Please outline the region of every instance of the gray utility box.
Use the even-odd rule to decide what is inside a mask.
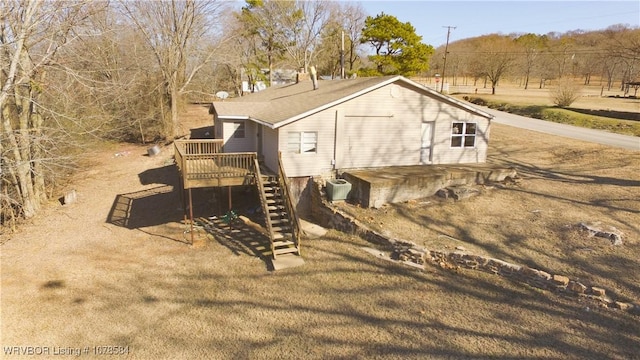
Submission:
[[[326,187],[329,200],[333,201],[342,200],[346,200],[350,191],[352,187],[352,184],[343,179],[332,179],[327,181]]]

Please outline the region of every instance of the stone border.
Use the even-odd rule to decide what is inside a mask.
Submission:
[[[472,254],[459,250],[452,252],[430,250],[418,246],[414,243],[389,237],[372,230],[362,223],[329,203],[323,193],[323,185],[314,179],[311,190],[312,210],[312,216],[321,226],[338,230],[345,233],[357,235],[370,242],[384,247],[390,250],[392,259],[416,267],[423,269],[427,263],[446,269],[454,270],[465,269],[478,270],[502,276],[511,280],[527,284],[533,287],[596,301],[603,307],[619,309],[640,316],[640,304],[618,301],[610,298],[603,287],[586,285],[561,274],[550,274],[541,270],[509,263],[498,259]]]

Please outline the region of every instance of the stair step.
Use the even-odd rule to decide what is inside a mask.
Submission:
[[[297,248],[295,247],[290,247],[288,248],[284,248],[276,249],[274,250],[274,254],[280,254],[293,253],[297,253],[299,252]]]
[[[274,240],[288,239],[288,240],[292,239],[292,233],[289,231],[273,231],[273,240],[276,241]]]
[[[274,233],[290,233],[291,231],[291,227],[289,226],[272,226],[272,231],[274,231]]]
[[[295,245],[296,244],[292,241],[274,241],[273,243],[274,247],[289,246]]]
[[[272,225],[285,224],[289,224],[289,220],[286,218],[282,218],[278,219],[272,219],[271,222]]]

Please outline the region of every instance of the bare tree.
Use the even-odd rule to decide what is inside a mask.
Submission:
[[[621,89],[625,90],[625,83],[633,81],[640,75],[640,28],[632,29],[619,25],[610,27],[605,32],[608,39],[606,48],[609,55],[619,60],[620,70]],[[609,83],[611,84],[612,80],[610,77]]]
[[[326,73],[331,73],[333,77],[341,73],[340,68],[343,64],[345,68],[345,75],[348,73],[354,73],[358,62],[362,56],[360,49],[362,45],[359,40],[367,16],[363,9],[361,4],[341,3],[331,3],[329,16],[321,34],[321,41],[318,47],[318,58],[321,69]],[[345,58],[342,65],[341,57]]]
[[[268,68],[268,81],[270,85],[273,81],[274,64],[285,56],[296,43],[296,36],[301,25],[301,21],[304,17],[302,11],[297,5],[295,1],[261,0],[246,0],[247,6],[244,7],[239,15],[240,22],[243,27],[242,35],[248,38],[252,38],[251,43],[255,45],[255,63],[257,68],[262,64]]]
[[[121,1],[121,7],[123,12],[141,32],[152,50],[162,75],[164,94],[162,104],[168,105],[170,112],[170,120],[167,125],[166,137],[173,139],[180,133],[178,116],[181,97],[187,89],[189,83],[202,67],[209,63],[217,49],[209,47],[205,52],[200,53],[205,38],[217,23],[214,18],[222,12],[227,3],[214,0],[203,1],[189,0],[170,0],[153,2],[139,1]]]
[[[524,52],[524,56],[521,62],[524,73],[524,90],[528,89],[529,81],[533,70],[534,70],[541,53],[545,46],[547,38],[544,36],[538,36],[534,34],[526,34],[515,39],[516,44],[521,47]]]
[[[345,43],[346,51],[346,61],[348,64],[349,71],[353,72],[357,61],[361,58],[359,50],[361,45],[359,40],[361,36],[362,30],[364,28],[365,22],[367,16],[361,4],[353,4],[347,3],[343,5],[342,15],[343,13],[343,19],[342,21],[346,36],[346,45]]]
[[[294,41],[286,49],[297,68],[301,68],[306,70],[311,62],[315,61],[316,54],[321,40],[321,34],[327,26],[331,17],[334,12],[331,11],[336,3],[326,0],[317,0],[315,1],[298,1],[298,6],[302,13],[302,18],[295,25],[293,30]]]
[[[478,46],[475,51],[478,70],[482,74],[491,82],[492,94],[495,94],[496,88],[500,79],[504,76],[514,63],[516,56],[513,39],[497,35],[486,35],[478,38]]]
[[[48,86],[57,94],[48,98],[49,107],[56,111],[50,114],[65,131],[89,134],[94,137],[123,141],[146,142],[164,138],[164,130],[158,120],[161,116],[158,101],[163,89],[157,84],[162,84],[162,79],[153,55],[140,32],[123,21],[123,16],[110,7],[88,19],[87,23],[76,27],[75,32],[83,35],[77,37],[76,41],[63,49],[60,54],[61,61],[57,64],[56,71]],[[62,118],[55,114],[66,114]],[[78,121],[69,119],[83,119]]]
[[[47,198],[45,173],[52,156],[49,146],[55,146],[55,142],[50,140],[44,124],[44,115],[47,111],[46,106],[41,100],[41,94],[47,91],[48,76],[53,66],[57,66],[60,50],[77,39],[78,34],[74,33],[75,27],[87,19],[92,11],[104,4],[75,1],[63,2],[54,2],[34,0],[20,1],[11,1],[7,0],[0,3],[0,56],[3,60],[1,64],[0,117],[1,128],[0,147],[0,173],[4,196],[12,199],[11,204],[17,208],[17,213],[27,218],[33,217]]]

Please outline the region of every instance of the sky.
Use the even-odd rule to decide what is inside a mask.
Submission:
[[[454,0],[444,1],[424,0],[402,1],[378,0],[364,0],[359,1],[368,15],[374,16],[382,12],[394,16],[402,22],[410,22],[416,29],[417,34],[422,36],[422,42],[437,47],[445,45],[447,40],[447,33],[450,29],[449,42],[489,34],[498,33],[506,35],[512,33],[532,33],[543,35],[552,32],[562,33],[574,30],[583,30],[588,31],[603,30],[612,25],[625,24],[635,27],[640,27],[640,0],[610,1],[583,0],[579,1],[558,1],[554,0],[538,1],[513,0],[509,1],[488,1],[482,0],[462,1]]]

